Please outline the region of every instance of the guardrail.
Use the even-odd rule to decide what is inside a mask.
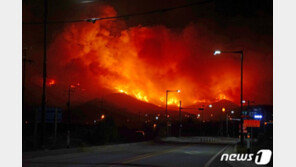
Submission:
[[[217,144],[236,144],[240,141],[239,140],[238,138],[220,137],[178,137],[180,138],[174,137],[168,137],[166,138],[162,138],[161,141],[165,142],[169,142],[186,143],[205,143],[210,144],[208,143]]]

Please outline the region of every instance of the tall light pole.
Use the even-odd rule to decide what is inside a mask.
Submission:
[[[224,136],[224,118],[223,114],[225,113],[226,109],[224,107],[220,110],[222,111],[221,120],[221,128],[222,136]],[[226,116],[227,118],[227,113]],[[226,130],[227,132],[227,127]]]
[[[233,51],[224,51],[216,50],[214,53],[214,55],[218,55],[222,53],[231,53],[240,54],[241,58],[241,94],[240,103],[241,107],[240,105],[241,111],[241,128],[240,126],[241,134],[241,143],[242,147],[244,143],[243,130],[243,116],[242,118],[243,112],[242,114],[243,110],[243,50]]]
[[[79,82],[76,86],[71,84],[68,86],[68,97],[67,104],[68,116],[68,120],[67,135],[67,148],[70,148],[70,138],[71,122],[71,112],[70,108],[71,92],[72,88],[76,88],[74,87],[79,86]]]
[[[24,48],[23,51],[23,67],[22,82],[22,109],[24,114],[24,110],[25,96],[26,80],[26,67],[27,63],[31,63],[33,62],[32,60],[27,58],[27,48]]]
[[[70,148],[70,129],[71,119],[70,108],[70,104],[71,90],[71,85],[72,87],[71,83],[68,87],[68,98],[67,103],[68,117],[68,126],[67,130],[68,128],[67,133],[67,148]]]
[[[43,52],[44,50],[43,57],[43,77],[42,90],[42,94],[41,113],[42,111],[41,118],[41,128],[42,132],[40,140],[41,140],[41,144],[40,142],[41,147],[43,147],[45,138],[45,124],[46,106],[46,87],[47,69],[47,45],[47,24],[47,0],[44,0],[44,18],[43,22],[44,36],[44,44],[43,42],[44,47]]]
[[[228,125],[228,118],[229,116],[227,112],[226,113],[226,136],[229,137],[228,128],[229,128]]]
[[[181,103],[181,99],[179,102],[179,137],[181,137],[182,125],[182,117],[181,108],[182,110]]]
[[[166,136],[168,136],[169,132],[168,123],[168,116],[167,112],[169,111],[167,111],[168,103],[167,105],[168,97],[168,93],[171,92],[175,92],[180,93],[180,90],[166,90],[166,107],[165,112],[166,122],[167,132]]]

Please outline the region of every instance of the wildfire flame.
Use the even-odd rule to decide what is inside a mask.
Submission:
[[[197,33],[193,25],[189,25],[180,32],[175,32],[164,26],[155,26],[147,27],[139,26],[127,28],[123,21],[98,21],[94,24],[86,23],[74,24],[66,26],[64,31],[57,36],[49,48],[52,55],[57,55],[53,62],[59,62],[57,69],[74,69],[78,68],[74,76],[82,78],[94,88],[88,90],[102,87],[112,91],[132,96],[142,101],[151,103],[162,106],[165,105],[165,91],[170,89],[175,90],[181,89],[181,93],[169,93],[167,104],[171,105],[179,105],[179,100],[187,104],[194,104],[200,102],[225,99],[232,100],[238,97],[239,81],[240,74],[238,70],[233,70],[237,66],[230,66],[222,70],[217,65],[205,58],[207,52],[203,51],[203,41],[196,39]],[[108,6],[102,9],[102,16],[115,16],[116,12],[112,7]],[[58,76],[61,70],[56,72]],[[62,77],[67,75],[60,74]]]
[[[56,84],[56,80],[52,79],[49,79],[47,83],[48,86],[51,87],[55,85]]]

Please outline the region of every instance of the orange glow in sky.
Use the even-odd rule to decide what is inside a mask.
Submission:
[[[240,89],[240,63],[238,58],[238,60],[224,56],[214,57],[212,53],[212,43],[204,40],[194,24],[190,24],[179,31],[174,31],[162,25],[154,26],[141,26],[127,27],[125,21],[98,21],[94,24],[90,23],[69,24],[65,26],[64,31],[57,35],[50,46],[49,53],[56,56],[52,61],[59,62],[54,73],[63,79],[70,73],[74,73],[70,77],[75,77],[90,90],[89,94],[95,94],[95,90],[106,89],[114,93],[122,93],[133,97],[144,102],[151,103],[160,106],[165,106],[166,90],[181,90],[181,93],[169,93],[167,104],[178,106],[181,99],[183,104],[188,105],[195,104],[199,102],[209,102],[221,100],[227,100],[236,101],[239,105]],[[246,90],[253,90],[254,98],[257,92],[252,87],[265,83],[264,81],[256,80],[260,84],[252,85],[253,78],[257,77],[255,73],[251,79],[246,79],[244,85]],[[111,6],[106,6],[101,9],[101,16],[117,16],[116,11]],[[243,76],[248,78],[250,70]],[[51,84],[56,84],[53,79]],[[61,71],[65,71],[64,75]]]

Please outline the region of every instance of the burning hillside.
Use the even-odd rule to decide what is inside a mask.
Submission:
[[[239,100],[239,88],[240,75],[238,59],[232,58],[213,58],[212,51],[212,46],[213,41],[204,39],[211,39],[211,35],[204,37],[195,24],[191,24],[185,27],[181,30],[173,30],[161,25],[145,27],[140,25],[135,27],[127,27],[123,21],[115,21],[98,21],[94,24],[90,23],[81,23],[66,25],[63,31],[55,37],[49,48],[51,76],[61,82],[58,83],[80,82],[82,86],[86,87],[89,95],[96,96],[94,93],[103,88],[115,93],[123,93],[134,97],[142,101],[151,103],[160,106],[165,104],[165,90],[181,90],[181,93],[169,93],[168,104],[178,104],[178,100],[182,100],[184,105],[190,105],[200,102],[209,102],[224,99],[235,101]],[[111,6],[104,6],[100,17],[116,15],[116,12]],[[256,89],[249,80],[245,82],[246,89],[251,90]],[[245,75],[248,77],[256,72],[250,71]],[[259,84],[264,84],[265,80],[258,80]]]

